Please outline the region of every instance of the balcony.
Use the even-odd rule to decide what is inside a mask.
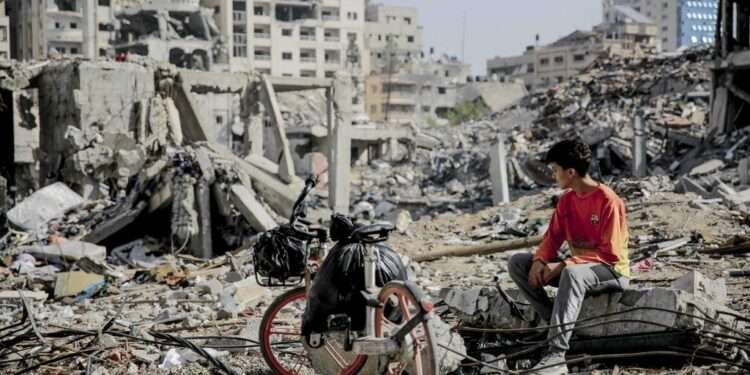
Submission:
[[[316,40],[316,36],[314,34],[310,35],[301,34],[300,37],[301,40],[308,41],[314,41]]]
[[[316,63],[317,60],[315,56],[307,56],[305,57],[300,57],[300,61],[304,63]]]
[[[253,36],[257,39],[269,39],[271,38],[271,34],[267,32],[254,32]]]
[[[58,42],[62,42],[83,43],[83,35],[82,30],[78,29],[55,29],[47,31],[48,39],[50,41]]]

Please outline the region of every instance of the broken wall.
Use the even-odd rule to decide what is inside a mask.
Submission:
[[[153,70],[134,64],[107,62],[94,63],[86,62],[70,63],[66,62],[48,66],[41,75],[38,82],[41,118],[41,149],[47,157],[42,158],[42,176],[48,176],[47,171],[54,170],[61,152],[65,146],[64,134],[68,124],[81,129],[86,129],[93,124],[102,124],[105,130],[121,132],[133,135],[140,120],[140,111],[147,110],[147,99],[155,95]]]

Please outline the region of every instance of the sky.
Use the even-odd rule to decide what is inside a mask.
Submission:
[[[447,53],[461,58],[462,26],[465,13],[466,24],[464,53],[466,62],[471,63],[473,74],[486,75],[486,60],[496,56],[511,56],[521,54],[526,46],[535,44],[535,34],[540,34],[540,45],[548,43],[577,29],[588,30],[602,21],[601,0],[378,0],[381,3],[416,7],[423,29],[424,49],[428,52],[430,47],[435,47],[435,53]]]

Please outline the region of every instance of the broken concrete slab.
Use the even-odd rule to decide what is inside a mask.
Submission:
[[[0,300],[15,299],[21,299],[21,294],[25,298],[30,300],[39,301],[44,301],[48,298],[48,294],[42,291],[14,290],[2,290],[0,293]]]
[[[688,174],[692,176],[704,175],[709,174],[724,167],[725,163],[719,159],[712,159],[707,161],[692,168]]]
[[[262,204],[257,199],[254,193],[243,185],[235,184],[230,187],[230,198],[232,202],[240,211],[245,218],[250,224],[252,228],[260,232],[269,230],[277,226],[277,224]]]
[[[105,247],[100,246],[87,242],[67,240],[59,244],[55,244],[44,246],[31,246],[21,247],[17,250],[22,253],[29,253],[38,260],[57,261],[77,261],[85,257],[98,262],[104,262],[107,254]]]
[[[55,298],[59,298],[69,296],[74,296],[96,284],[103,283],[105,278],[101,275],[77,271],[73,272],[66,272],[58,273],[57,276],[54,291]]]
[[[46,224],[51,220],[62,217],[65,213],[81,206],[85,203],[84,199],[62,182],[58,182],[47,186],[37,191],[17,205],[9,210],[7,214],[8,220],[14,225],[26,231],[46,231]]]
[[[723,278],[714,280],[708,278],[699,272],[694,270],[672,282],[671,287],[678,290],[682,290],[703,298],[708,301],[714,302],[722,306],[726,305],[727,299],[727,288]]]
[[[594,297],[590,297],[585,300],[578,320],[588,319],[585,326],[576,327],[575,332],[580,335],[601,337],[622,335],[636,333],[662,332],[672,330],[703,328],[711,331],[720,332],[725,329],[709,323],[699,317],[704,317],[724,323],[729,326],[745,324],[735,320],[729,315],[720,312],[738,314],[714,301],[707,300],[698,295],[679,290],[663,288],[652,288],[650,289],[628,290],[621,293],[604,294]],[[623,322],[610,322],[606,324],[596,325],[612,318],[595,318],[601,315],[603,311],[610,313],[622,312],[616,317]]]

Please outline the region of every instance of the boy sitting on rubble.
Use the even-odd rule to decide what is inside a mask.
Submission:
[[[533,374],[568,374],[564,356],[569,347],[569,341],[586,293],[623,290],[628,284],[629,266],[627,245],[628,235],[624,203],[610,188],[592,179],[588,173],[591,160],[591,152],[588,145],[579,140],[564,140],[554,145],[548,152],[545,159],[559,186],[567,190],[560,198],[542,242],[535,254],[525,253],[516,254],[510,258],[509,267],[510,275],[537,313],[550,325],[548,333],[549,346],[541,360],[533,369]],[[557,262],[558,250],[565,240],[569,244],[572,257]],[[553,304],[543,289],[544,285],[558,286],[558,292]]]

